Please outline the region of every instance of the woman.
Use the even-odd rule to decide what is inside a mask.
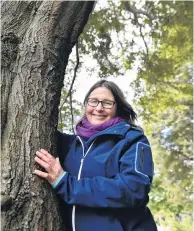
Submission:
[[[149,210],[146,206],[149,200],[148,194],[152,185],[153,171],[153,166],[152,155],[149,143],[142,130],[133,125],[137,115],[125,99],[123,94],[117,85],[110,81],[102,80],[95,84],[86,95],[84,102],[85,108],[85,114],[76,127],[77,136],[58,133],[58,146],[60,161],[59,158],[55,158],[46,151],[42,149],[36,152],[35,161],[47,171],[46,173],[35,169],[35,174],[48,180],[63,201],[65,209],[68,230],[81,231],[156,231],[157,229],[152,216]]]

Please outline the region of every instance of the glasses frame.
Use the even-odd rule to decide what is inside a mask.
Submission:
[[[90,98],[87,99],[87,104],[91,107],[96,107],[100,104],[98,103],[101,103],[101,106],[105,109],[112,109],[114,106],[116,102],[111,100],[103,100],[101,101],[97,99]],[[105,107],[104,107],[103,103],[104,101],[108,101],[113,103],[113,104],[110,108],[108,107],[109,108]],[[92,106],[89,104],[89,100],[91,99],[96,100],[97,101],[97,105],[96,106]]]

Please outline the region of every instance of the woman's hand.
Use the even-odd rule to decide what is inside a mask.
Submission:
[[[50,184],[54,184],[57,179],[62,175],[64,171],[60,164],[59,159],[60,158],[55,158],[45,150],[44,149],[40,149],[42,150],[36,152],[35,162],[37,163],[47,171],[48,172],[44,172],[36,169],[34,172],[37,175],[43,178],[47,179]]]

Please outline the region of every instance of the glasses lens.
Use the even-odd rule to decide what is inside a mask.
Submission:
[[[113,107],[114,103],[115,102],[109,101],[102,101],[102,103],[103,107],[109,109]]]
[[[98,100],[92,99],[88,99],[88,105],[94,107],[96,107],[98,104]]]
[[[107,100],[105,101],[100,101],[96,99],[88,99],[87,103],[88,103],[89,106],[93,107],[97,107],[98,104],[101,103],[103,108],[110,109],[114,106],[114,102],[112,101]]]

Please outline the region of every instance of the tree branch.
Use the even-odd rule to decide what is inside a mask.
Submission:
[[[121,48],[122,48],[123,51],[124,49],[119,37],[119,32],[117,27],[115,27],[117,36],[117,39],[119,43]],[[115,9],[115,6],[113,6],[114,16],[115,14],[118,20],[119,17],[118,13]]]
[[[182,153],[179,153],[180,156],[184,157],[186,161],[193,161],[194,158],[192,156],[190,157]]]
[[[125,1],[124,4],[126,10],[134,14],[135,17],[138,17],[136,16],[141,14],[146,16],[152,20],[156,19],[155,18],[154,16],[145,11],[138,9],[134,8],[136,7],[131,6],[131,4],[129,2]]]
[[[73,111],[72,102],[72,91],[70,94],[70,104],[71,118],[71,122],[72,132],[75,134],[73,125],[74,123]]]
[[[142,32],[142,26],[138,21],[137,19],[137,23],[140,29],[140,34],[144,43],[146,50],[147,60],[149,60],[149,50],[147,45],[147,41],[146,43],[144,36]]]
[[[60,107],[59,112],[59,114],[61,122],[62,124],[62,113],[61,113],[63,105],[67,102],[68,97],[71,96],[72,89],[74,84],[77,72],[79,65],[79,57],[78,46],[78,42],[77,40],[76,47],[76,65],[74,69],[74,74],[73,79],[71,83],[70,87],[66,96]]]

